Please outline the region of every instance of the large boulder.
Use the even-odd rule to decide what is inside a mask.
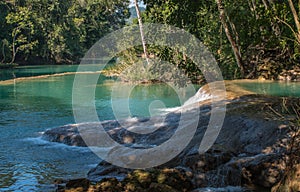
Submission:
[[[181,153],[171,160],[153,170],[136,171],[115,166],[103,161],[88,173],[88,179],[100,186],[109,185],[106,183],[114,182],[124,190],[124,186],[128,190],[144,191],[146,186],[151,191],[182,191],[180,184],[166,180],[167,183],[154,182],[158,173],[168,169],[175,170],[175,175],[171,176],[182,178],[181,182],[187,182],[185,190],[195,189],[202,190],[209,189],[206,187],[225,189],[229,186],[238,186],[250,187],[255,190],[269,190],[277,184],[285,174],[286,168],[284,157],[286,153],[286,146],[291,134],[289,123],[281,114],[287,106],[281,107],[283,103],[299,103],[299,99],[292,99],[288,102],[280,98],[256,95],[236,87],[229,83],[228,88],[227,100],[221,102],[227,102],[227,110],[222,128],[214,144],[207,152],[199,154],[198,149],[207,128],[211,114],[211,104],[209,99],[194,103],[194,107],[200,109],[200,116],[195,117],[192,108],[183,112],[188,116],[184,123],[188,123],[194,119],[198,119],[198,126],[193,139]],[[175,111],[163,117],[155,117],[150,119],[140,118],[128,119],[120,122],[113,120],[100,123],[113,140],[131,149],[144,148],[150,148],[164,143],[174,135],[181,117],[181,112]],[[45,131],[44,138],[56,142],[61,142],[70,145],[87,146],[81,137],[82,132],[88,130],[84,134],[90,136],[89,145],[97,144],[97,139],[92,131],[99,131],[99,123],[87,123],[89,124],[69,125]],[[160,121],[164,120],[159,129],[149,134],[137,134],[123,128],[124,125],[135,128],[146,129]],[[166,150],[177,150],[177,145],[171,146]],[[200,91],[209,92],[208,86],[204,86]],[[181,172],[185,177],[178,176]],[[129,149],[128,156],[132,155]]]

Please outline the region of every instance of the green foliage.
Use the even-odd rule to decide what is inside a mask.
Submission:
[[[15,11],[8,14],[6,17],[7,24],[9,24],[13,27],[11,34],[12,43],[11,43],[10,47],[12,50],[12,59],[11,63],[13,63],[15,59],[16,54],[20,51],[21,52],[25,55],[29,54],[32,49],[37,45],[38,41],[39,40],[34,40],[30,37],[35,33],[34,24],[34,20],[36,16],[29,8],[25,7],[17,7]]]
[[[1,47],[5,46],[5,52],[9,51],[10,58],[3,55],[3,52],[0,56],[0,59],[8,60],[10,59],[13,61],[15,57],[20,61],[31,62],[38,58],[48,63],[52,62],[56,63],[77,62],[77,64],[87,50],[103,36],[112,31],[122,27],[129,16],[128,6],[130,1],[116,0],[117,1],[96,0],[77,1],[67,0],[63,1],[57,0],[31,0],[25,1],[0,1],[0,25],[6,27],[0,28],[0,40],[8,39],[9,46],[0,43]]]
[[[12,1],[0,1],[0,29],[0,46],[1,50],[0,61],[6,62],[13,61],[15,56],[17,60],[35,61],[37,57],[42,61],[58,63],[78,62],[85,52],[97,41],[106,34],[125,25],[130,14],[128,9],[129,1],[117,0],[113,1],[101,0],[80,0],[76,1],[68,0],[16,0]],[[299,3],[295,1],[268,1],[254,0],[250,1],[236,0],[223,0],[222,4],[226,14],[226,21],[229,27],[228,31],[236,42],[242,57],[242,64],[245,69],[246,77],[253,78],[277,79],[280,73],[298,67],[300,60],[300,35],[295,18],[300,16],[299,9]],[[143,0],[147,6],[142,15],[144,22],[164,23],[184,29],[200,39],[215,57],[221,69],[225,79],[241,78],[241,67],[237,65],[236,59],[231,45],[220,21],[220,11],[215,0],[204,1],[176,0]],[[192,61],[176,49],[147,45],[149,54],[162,60],[172,63],[195,81],[203,79],[200,71]],[[134,58],[139,58],[142,53],[142,47],[136,47],[118,54],[128,66],[138,61]],[[293,14],[289,2],[293,4],[297,13]],[[138,23],[134,19],[132,23]]]
[[[145,64],[146,63],[140,62],[138,62],[126,68],[125,69],[120,75],[120,77],[123,81],[134,82],[147,83],[151,82],[156,81],[160,78],[160,75],[159,74],[154,72],[151,70],[153,66]]]
[[[266,72],[269,74],[266,78],[275,79],[281,71],[291,69],[299,63],[299,44],[293,33],[297,32],[291,10],[287,2],[267,1],[253,0],[255,1],[229,0],[222,0],[229,26],[229,31],[233,36],[239,47],[243,62],[248,78],[254,78],[265,74],[265,71],[260,71],[261,68],[267,68],[270,62],[274,67]],[[144,21],[170,24],[187,30],[201,40],[209,49],[214,55],[217,60],[225,78],[236,78],[240,76],[240,70],[236,63],[231,46],[222,27],[219,16],[217,5],[215,0],[204,1],[174,0],[154,0],[144,0],[147,7],[144,16]],[[188,71],[194,71],[187,63],[184,68]],[[299,9],[298,3],[293,3],[298,11]],[[161,50],[161,55],[165,56],[165,50]]]

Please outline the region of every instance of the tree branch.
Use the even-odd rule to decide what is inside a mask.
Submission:
[[[279,21],[283,23],[288,27],[289,27],[292,32],[294,35],[298,44],[300,44],[300,39],[298,35],[299,35],[293,28],[290,24],[285,21],[281,19],[277,16],[275,18]]]

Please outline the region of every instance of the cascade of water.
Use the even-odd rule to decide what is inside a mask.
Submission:
[[[202,86],[197,93],[192,97],[187,100],[183,105],[183,107],[191,105],[202,101],[207,100],[211,98],[211,95],[207,93],[206,92]]]
[[[194,105],[202,101],[208,100],[211,99],[211,95],[206,92],[205,88],[201,87],[196,94],[183,103],[182,105],[178,107],[174,107],[170,108],[159,109],[160,112],[164,112],[166,113],[178,111],[188,110],[198,105]]]

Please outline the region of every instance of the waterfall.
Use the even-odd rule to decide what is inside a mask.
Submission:
[[[182,106],[183,107],[192,105],[198,103],[202,101],[209,100],[211,97],[211,95],[207,93],[207,91],[203,88],[205,87],[201,87],[196,94],[187,100]]]
[[[169,108],[159,109],[159,111],[167,113],[178,111],[188,110],[194,108],[195,106],[199,106],[196,104],[199,103],[199,102],[211,99],[211,94],[208,94],[206,90],[206,87],[201,87],[194,96],[193,96],[186,101],[180,106],[179,107],[175,107]]]

